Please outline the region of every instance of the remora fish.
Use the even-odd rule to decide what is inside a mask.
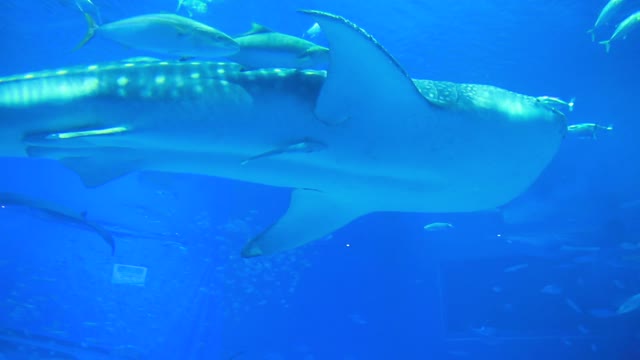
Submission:
[[[330,72],[276,68],[243,71],[241,65],[209,62],[117,62],[11,76],[0,79],[0,156],[26,156],[56,159],[77,173],[87,186],[97,186],[133,171],[148,170],[209,175],[294,189],[288,209],[281,219],[250,241],[241,253],[246,257],[277,253],[323,237],[363,215],[380,211],[425,212],[465,212],[496,208],[518,196],[532,184],[555,155],[566,133],[566,117],[530,97],[491,86],[411,79],[390,54],[366,32],[344,18],[317,11],[303,11],[319,23],[331,46]],[[294,139],[313,139],[325,145],[324,150],[262,157],[251,166],[241,164],[244,160],[273,150]]]
[[[327,147],[323,143],[309,139],[303,139],[305,140],[281,147],[279,147],[274,149],[251,157],[241,163],[242,165],[246,164],[251,161],[261,158],[273,156],[281,154],[290,153],[307,153],[315,151],[319,151],[324,149]]]
[[[236,54],[227,57],[233,61],[241,64],[247,68],[276,68],[280,67],[287,68],[315,68],[326,65],[329,61],[329,49],[315,44],[309,41],[291,35],[275,32],[261,25],[254,23],[250,31],[233,38],[239,44],[240,49]]]
[[[592,29],[588,30],[587,33],[591,34],[592,41],[595,41],[595,31],[603,25],[609,22],[622,6],[625,0],[610,0],[601,11]]]
[[[593,123],[582,123],[578,124],[569,125],[567,128],[568,133],[584,139],[596,139],[596,133],[599,131],[613,131],[613,125],[604,126]]]
[[[601,41],[600,44],[603,44],[607,53],[610,51],[610,43],[614,40],[620,38],[625,39],[630,32],[637,27],[640,23],[640,11],[637,11],[622,21],[616,28],[613,34],[609,40]]]
[[[81,48],[93,38],[97,33],[112,40],[135,49],[182,57],[196,57],[215,58],[235,54],[239,49],[238,44],[226,34],[207,25],[175,14],[146,14],[125,19],[98,26],[90,15],[85,12],[85,17],[88,23],[88,33],[76,49]]]
[[[0,192],[0,205],[12,205],[23,206],[39,210],[57,219],[67,222],[73,223],[89,229],[97,233],[111,248],[112,256],[115,252],[115,242],[111,234],[106,230],[97,224],[87,220],[85,212],[79,213],[54,203],[31,197],[21,194],[14,193]]]
[[[567,107],[570,112],[574,110],[573,109],[575,104],[575,98],[573,98],[568,102],[563,100],[556,97],[546,96],[540,96],[536,98],[539,102],[540,102],[551,107],[553,107],[553,105],[562,105]]]

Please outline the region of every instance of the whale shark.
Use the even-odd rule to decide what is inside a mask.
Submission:
[[[250,240],[241,251],[244,258],[279,253],[324,237],[364,215],[376,212],[473,212],[502,206],[525,191],[553,159],[566,133],[565,115],[529,96],[488,85],[412,79],[393,56],[369,33],[341,16],[314,10],[301,10],[319,24],[328,41],[330,62],[326,71],[278,68],[248,70],[235,63],[196,61],[119,61],[9,76],[0,79],[0,156],[53,158],[77,173],[87,187],[98,186],[129,173],[146,170],[207,175],[292,189],[289,207],[280,219]]]

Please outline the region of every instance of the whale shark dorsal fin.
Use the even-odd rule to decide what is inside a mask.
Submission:
[[[362,206],[354,205],[350,199],[334,196],[317,190],[307,189],[296,189],[292,193],[289,207],[285,214],[275,223],[249,242],[242,251],[242,257],[252,257],[271,254],[294,248],[320,238],[349,223],[358,217],[370,212]]]
[[[392,56],[371,36],[358,26],[339,16],[312,10],[302,10],[300,11],[311,16],[319,24],[329,43],[329,62],[328,74],[316,103],[315,113],[320,120],[329,124],[337,124],[346,121],[363,121],[362,126],[369,126],[371,118],[386,121],[396,118],[398,109],[417,114],[428,110],[429,104],[419,92],[406,72]],[[417,110],[416,107],[425,107]]]

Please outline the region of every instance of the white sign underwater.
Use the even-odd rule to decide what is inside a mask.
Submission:
[[[147,271],[147,267],[129,265],[121,264],[114,264],[112,276],[112,284],[122,284],[144,286],[146,278]]]

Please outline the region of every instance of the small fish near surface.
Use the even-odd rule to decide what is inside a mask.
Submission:
[[[610,0],[603,8],[600,13],[592,29],[588,30],[587,33],[591,34],[592,41],[595,41],[595,31],[601,27],[609,22],[620,9],[625,0]]]
[[[568,125],[567,130],[568,134],[575,136],[582,139],[591,139],[595,140],[597,132],[608,131],[613,131],[613,125],[604,126],[593,123],[581,123],[579,124]]]
[[[628,313],[634,311],[640,307],[640,293],[637,294],[633,296],[632,296],[626,300],[621,304],[617,310],[617,314],[620,315]]]
[[[528,268],[529,265],[526,263],[521,263],[523,264],[519,264],[508,267],[503,270],[503,272],[508,273],[510,273],[518,271],[523,269]]]
[[[435,223],[431,223],[424,226],[424,230],[432,232],[437,231],[441,231],[453,229],[453,225],[449,223],[439,222],[433,222]]]
[[[640,24],[640,11],[637,11],[622,21],[616,28],[612,36],[607,40],[599,42],[600,44],[604,45],[607,53],[610,51],[610,46],[611,42],[615,40],[620,38],[625,39],[629,34],[633,30]]]
[[[85,13],[85,17],[88,23],[88,33],[75,50],[84,46],[97,34],[124,45],[135,49],[184,58],[198,57],[215,58],[231,55],[239,51],[239,45],[230,37],[224,33],[212,27],[188,18],[173,14],[149,14],[132,17],[98,26],[90,15]]]
[[[572,300],[569,298],[565,298],[565,303],[575,312],[579,314],[582,314],[583,312],[581,308]]]
[[[0,192],[0,205],[11,205],[22,206],[39,210],[57,219],[83,226],[95,232],[110,246],[112,256],[115,252],[115,243],[112,234],[99,225],[86,219],[86,213],[82,212],[77,212],[54,203],[49,202],[22,194],[4,192]]]
[[[562,293],[562,289],[560,286],[553,284],[548,284],[541,289],[541,293],[551,295],[558,295]]]
[[[261,25],[253,23],[251,30],[234,38],[241,48],[236,54],[227,57],[232,61],[236,62],[247,68],[255,69],[258,68],[285,68],[308,69],[316,68],[324,66],[329,63],[329,49],[301,38],[273,31]]]

